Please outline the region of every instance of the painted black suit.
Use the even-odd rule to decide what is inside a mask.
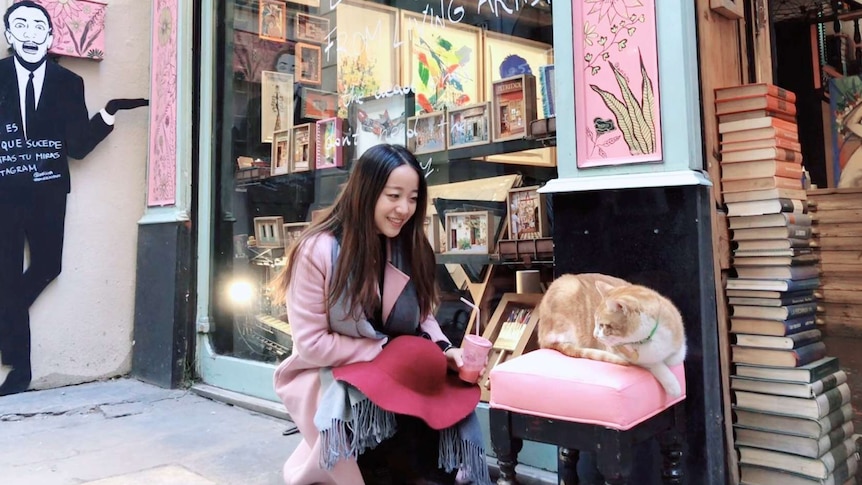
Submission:
[[[113,126],[106,123],[100,113],[90,119],[85,102],[83,80],[75,74],[46,58],[44,79],[34,119],[28,120],[26,137],[22,121],[18,81],[13,57],[0,60],[0,355],[4,364],[14,367],[4,384],[0,385],[0,395],[15,393],[27,389],[31,378],[29,308],[42,291],[61,271],[64,226],[67,194],[70,190],[68,158],[82,159],[113,130]],[[30,250],[30,266],[23,272],[25,240]],[[62,308],[55,308],[56,324],[62,324]]]

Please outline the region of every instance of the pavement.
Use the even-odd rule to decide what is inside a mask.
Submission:
[[[294,426],[289,421],[203,397],[190,390],[164,389],[132,379],[123,378],[48,390],[32,391],[0,398],[0,484],[7,485],[282,485],[282,464],[300,440],[298,433],[284,437],[283,432]]]
[[[164,389],[129,378],[117,379],[0,397],[0,485],[283,485],[282,468],[284,462],[300,440],[298,433],[284,435],[294,428],[280,404],[197,384],[190,389]],[[553,474],[518,465],[519,481],[525,485],[545,485],[557,482]],[[492,478],[496,475],[495,459],[490,458]]]

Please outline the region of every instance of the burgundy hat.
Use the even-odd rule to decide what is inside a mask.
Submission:
[[[439,430],[452,426],[474,410],[480,399],[480,388],[476,385],[463,382],[457,376],[447,374],[447,359],[436,344],[425,338],[413,336],[400,336],[389,342],[375,359],[369,362],[354,363],[333,369],[335,379],[351,384],[382,409],[395,413],[414,416],[423,419],[431,428]]]

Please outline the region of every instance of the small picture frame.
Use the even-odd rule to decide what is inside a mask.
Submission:
[[[442,226],[438,214],[432,214],[425,217],[423,229],[426,235],[432,248],[435,253],[440,253],[445,251],[445,240]]]
[[[330,24],[329,19],[300,12],[297,12],[294,22],[295,34],[296,40],[316,43],[321,44],[325,43],[330,31]]]
[[[415,155],[442,151],[446,149],[446,124],[445,111],[438,111],[408,118],[408,127],[407,148]]]
[[[535,75],[522,74],[493,82],[492,117],[494,124],[492,141],[496,142],[515,139],[522,139],[528,137],[530,123],[537,118],[536,113]]]
[[[447,110],[448,116],[447,145],[449,149],[454,149],[490,143],[491,138],[490,103],[486,102],[458,108],[451,108]]]
[[[360,99],[352,103],[349,108],[349,122],[353,135],[353,142],[352,159],[357,159],[366,151],[373,146],[383,143],[406,146],[407,140],[407,118],[412,115],[415,104],[412,93],[408,95],[399,93],[391,96],[379,97],[371,96]]]
[[[317,121],[315,124],[315,149],[316,153],[315,162],[315,168],[318,169],[334,168],[343,166],[343,152],[341,144],[341,139],[343,127],[343,120],[336,117]]]
[[[337,93],[319,90],[307,87],[303,87],[301,91],[300,108],[300,117],[304,119],[319,120],[336,117],[338,108],[338,97]]]
[[[321,83],[321,66],[322,62],[321,51],[321,47],[317,45],[300,42],[295,45],[296,59],[296,73],[298,83],[319,86]]]
[[[304,222],[297,222],[295,223],[287,223],[283,224],[284,242],[284,247],[289,248],[293,243],[299,239],[299,237],[306,228],[310,226],[310,223]]]
[[[512,189],[508,190],[507,201],[508,227],[508,239],[515,240],[538,239],[551,236],[545,202],[545,195],[538,192],[539,186],[532,186]]]
[[[293,173],[311,171],[315,170],[315,155],[316,157],[315,144],[316,139],[314,123],[305,123],[307,124],[297,125],[291,131],[291,143],[290,141],[291,154],[289,159],[288,168],[289,173]]]
[[[284,248],[283,217],[279,216],[262,216],[254,218],[254,222],[255,236],[257,247],[262,248]]]
[[[494,234],[494,220],[490,211],[469,211],[467,212],[451,212],[444,214],[445,220],[446,253],[473,254],[491,254],[494,249],[494,242],[491,235]]]
[[[261,143],[272,143],[273,132],[287,129],[291,127],[293,122],[294,75],[272,71],[262,71],[260,107],[261,139]]]
[[[555,75],[554,64],[540,66],[538,67],[539,75],[540,92],[542,101],[542,109],[544,118],[555,117]]]
[[[287,37],[286,4],[283,0],[259,0],[258,27],[258,36],[262,39],[280,42],[285,42]]]
[[[291,130],[287,129],[274,132],[271,150],[271,175],[279,175],[289,173],[290,144]]]
[[[248,257],[247,249],[248,239],[248,234],[238,234],[233,236],[233,240],[234,256],[235,259],[247,259]]]

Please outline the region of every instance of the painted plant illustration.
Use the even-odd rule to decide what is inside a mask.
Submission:
[[[54,44],[51,49],[52,53],[69,56],[102,60],[104,56],[104,31],[106,4],[89,0],[43,0],[38,2],[44,6],[51,14],[55,35]]]
[[[473,102],[465,90],[464,84],[469,81],[473,81],[466,72],[466,66],[472,61],[473,51],[469,46],[457,46],[442,36],[434,34],[427,37],[420,36],[414,45],[415,53],[415,70],[414,75],[419,79],[413,83],[416,93],[417,111],[422,112],[440,111],[445,107],[454,107],[467,105]]]
[[[590,88],[600,96],[605,104],[612,112],[624,140],[627,144],[632,155],[649,154],[656,150],[655,103],[654,87],[644,65],[642,57],[640,57],[640,67],[642,79],[641,88],[641,101],[637,100],[627,78],[612,62],[608,62],[608,66],[612,70],[620,90],[622,99],[594,84],[590,84]],[[598,148],[600,156],[604,156],[601,146],[598,142],[598,135],[594,139],[592,131],[588,129],[588,135]],[[608,140],[601,143],[612,143],[619,139],[618,135],[613,141]]]

